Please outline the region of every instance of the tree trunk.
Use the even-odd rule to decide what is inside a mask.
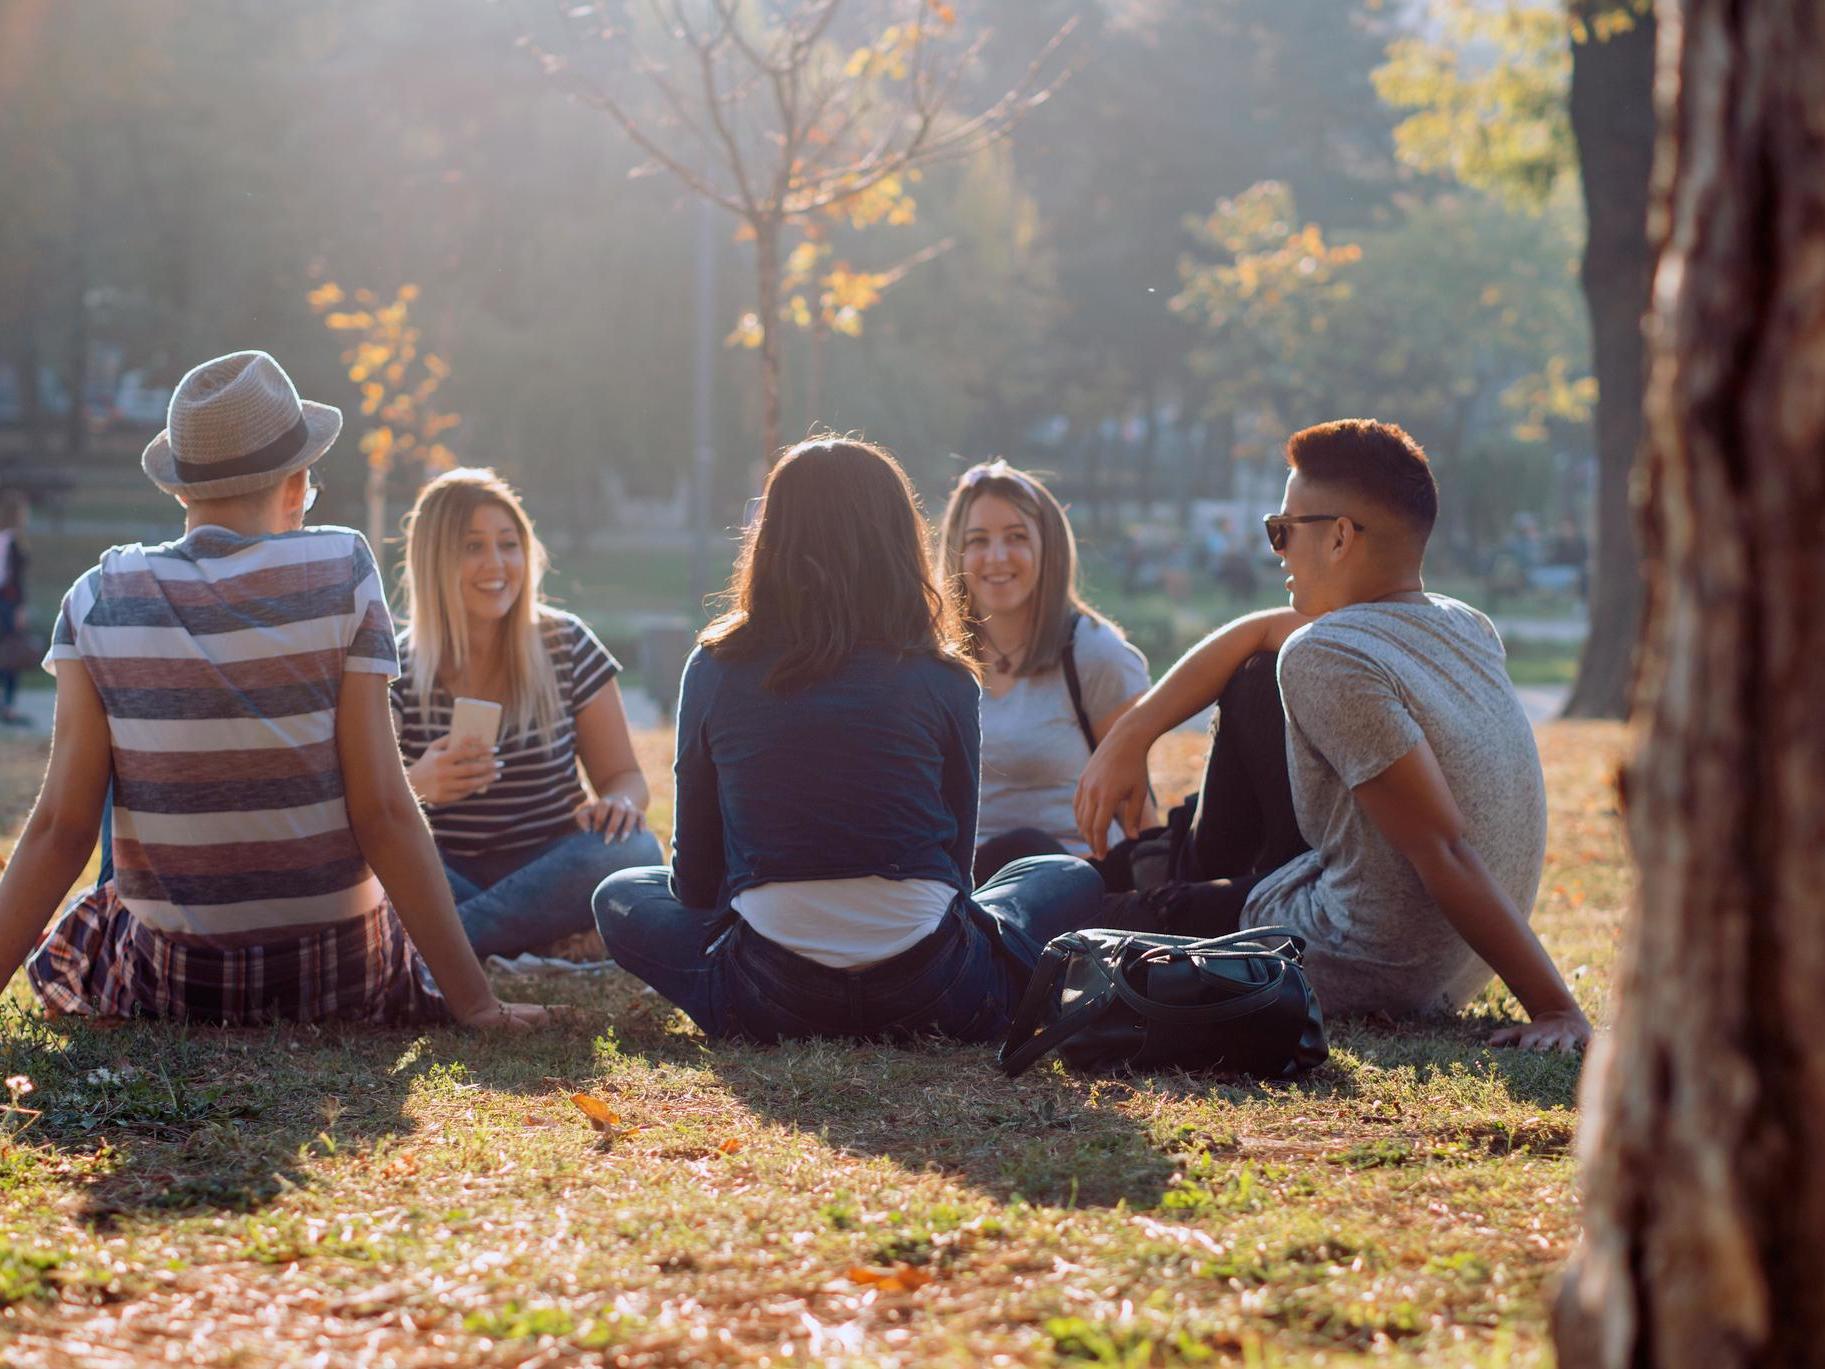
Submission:
[[[39,282],[35,272],[24,270],[18,274],[17,331],[13,355],[19,391],[28,460],[44,461],[47,445],[43,408],[40,401],[39,376],[43,361],[39,338],[41,324]],[[39,260],[49,260],[53,255],[47,245],[42,250]]]
[[[69,408],[65,416],[64,457],[73,464],[86,458],[89,442],[87,401],[90,336],[88,295],[93,264],[92,241],[93,237],[94,181],[91,153],[86,141],[77,153],[74,196],[75,218],[71,238],[72,263],[67,296],[69,327],[66,374]]]
[[[781,408],[780,299],[779,225],[763,220],[755,225],[757,264],[759,325],[761,332],[760,358],[763,435],[764,450],[761,471],[768,471],[777,460],[783,446]]]
[[[830,330],[820,318],[813,328],[808,341],[808,353],[806,369],[806,417],[808,428],[827,429],[831,426],[823,413],[824,391]]]
[[[1202,459],[1206,473],[1205,496],[1215,499],[1228,499],[1234,497],[1236,480],[1234,447],[1236,424],[1234,412],[1225,411],[1209,418],[1205,423],[1202,438]]]
[[[1159,445],[1160,425],[1158,419],[1159,400],[1157,385],[1149,384],[1142,390],[1142,400],[1146,407],[1143,423],[1143,441],[1136,463],[1136,497],[1140,506],[1142,519],[1151,521],[1156,483],[1156,467]]]
[[[1825,28],[1814,0],[1684,0],[1683,33],[1675,6],[1662,9],[1668,98],[1664,250],[1656,279],[1643,536],[1651,587],[1635,702],[1636,744],[1624,788],[1641,879],[1610,1035],[1589,1067],[1585,1103],[1585,1234],[1558,1305],[1560,1363],[1570,1366],[1801,1366],[1825,1364],[1825,923],[1825,609],[1825,178]]]
[[[379,464],[369,459],[364,494],[368,541],[376,561],[384,573],[387,567],[385,540],[387,530],[386,499],[389,471],[387,466]]]
[[[1653,84],[1656,27],[1651,13],[1642,13],[1629,30],[1604,39],[1573,44],[1569,115],[1577,144],[1588,228],[1581,274],[1593,331],[1593,367],[1599,387],[1595,418],[1598,473],[1589,602],[1589,635],[1566,713],[1582,717],[1621,717],[1625,708],[1640,620],[1643,591],[1638,544],[1633,533],[1630,486],[1641,437],[1641,409],[1645,370],[1642,322],[1648,306],[1652,259],[1647,224],[1654,141]],[[1591,9],[1590,0],[1582,0],[1575,9]]]

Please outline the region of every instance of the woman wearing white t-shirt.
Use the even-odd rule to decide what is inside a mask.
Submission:
[[[979,884],[1012,859],[1043,853],[1087,854],[1073,814],[1074,789],[1095,745],[1151,683],[1146,660],[1114,624],[1091,609],[1078,594],[1075,540],[1062,507],[1038,479],[998,460],[965,471],[950,495],[941,529],[938,564],[962,593],[967,611],[967,646],[983,667],[981,798],[975,876]]]

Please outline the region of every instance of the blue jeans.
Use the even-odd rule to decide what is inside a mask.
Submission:
[[[1103,889],[1101,878],[1086,862],[1066,856],[1045,856],[1011,862],[969,899],[958,896],[934,933],[886,961],[855,969],[832,968],[803,957],[754,932],[732,908],[688,909],[672,895],[666,868],[627,869],[604,881],[593,900],[597,925],[612,957],[687,1012],[707,1036],[766,1042],[822,1036],[901,1039],[934,1034],[969,1043],[1000,1037],[1046,942],[1059,933],[1098,923]]]
[[[657,839],[647,830],[607,843],[600,834],[578,830],[557,836],[543,845],[492,855],[461,857],[445,854],[443,860],[462,924],[478,957],[520,954],[592,927],[590,900],[594,889],[608,876],[629,867],[650,865],[663,857]]]

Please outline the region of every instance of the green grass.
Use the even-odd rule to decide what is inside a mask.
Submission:
[[[1509,675],[1516,685],[1570,685],[1575,678],[1581,653],[1581,643],[1550,641],[1521,637],[1511,637],[1505,642]]]
[[[1333,1023],[1331,1062],[1290,1086],[1182,1075],[1086,1080],[1049,1065],[1009,1083],[986,1049],[817,1043],[774,1049],[709,1047],[679,1014],[619,975],[590,981],[504,980],[502,992],[578,1004],[581,1021],[530,1039],[320,1027],[242,1031],[44,1021],[16,980],[0,1010],[0,1075],[29,1074],[39,1117],[0,1125],[0,1361],[64,1362],[106,1345],[113,1362],[497,1364],[748,1364],[783,1358],[842,1364],[1340,1365],[1515,1366],[1548,1364],[1545,1301],[1578,1221],[1571,1158],[1578,1062],[1487,1050],[1480,1038],[1515,1005],[1493,988],[1460,1020],[1412,1026]],[[1608,783],[1621,735],[1606,725],[1554,724],[1540,733],[1552,804],[1552,845],[1535,921],[1589,1011],[1600,1015],[1628,882]],[[611,1137],[591,1130],[567,1096],[576,1089],[604,1098],[626,1124]],[[42,751],[0,744],[0,763],[29,775]],[[856,1268],[917,1271],[886,1287],[852,1281]],[[659,790],[666,737],[641,737]],[[23,808],[5,784],[1,829]]]

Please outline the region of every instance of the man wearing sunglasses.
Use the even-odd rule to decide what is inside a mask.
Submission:
[[[1544,857],[1546,793],[1532,731],[1505,671],[1503,647],[1489,619],[1466,604],[1424,592],[1421,563],[1437,510],[1436,485],[1423,451],[1399,426],[1347,419],[1296,432],[1286,445],[1289,474],[1282,510],[1265,521],[1269,544],[1286,568],[1291,608],[1249,615],[1221,628],[1185,655],[1110,731],[1082,776],[1075,805],[1080,828],[1100,859],[1111,818],[1134,837],[1146,796],[1146,755],[1155,739],[1214,701],[1221,705],[1202,790],[1174,814],[1163,884],[1116,906],[1138,925],[1199,936],[1267,925],[1288,925],[1307,941],[1307,971],[1327,1014],[1457,1012],[1498,973],[1532,1020],[1494,1033],[1491,1043],[1574,1051],[1588,1042],[1591,1027],[1528,924]]]

